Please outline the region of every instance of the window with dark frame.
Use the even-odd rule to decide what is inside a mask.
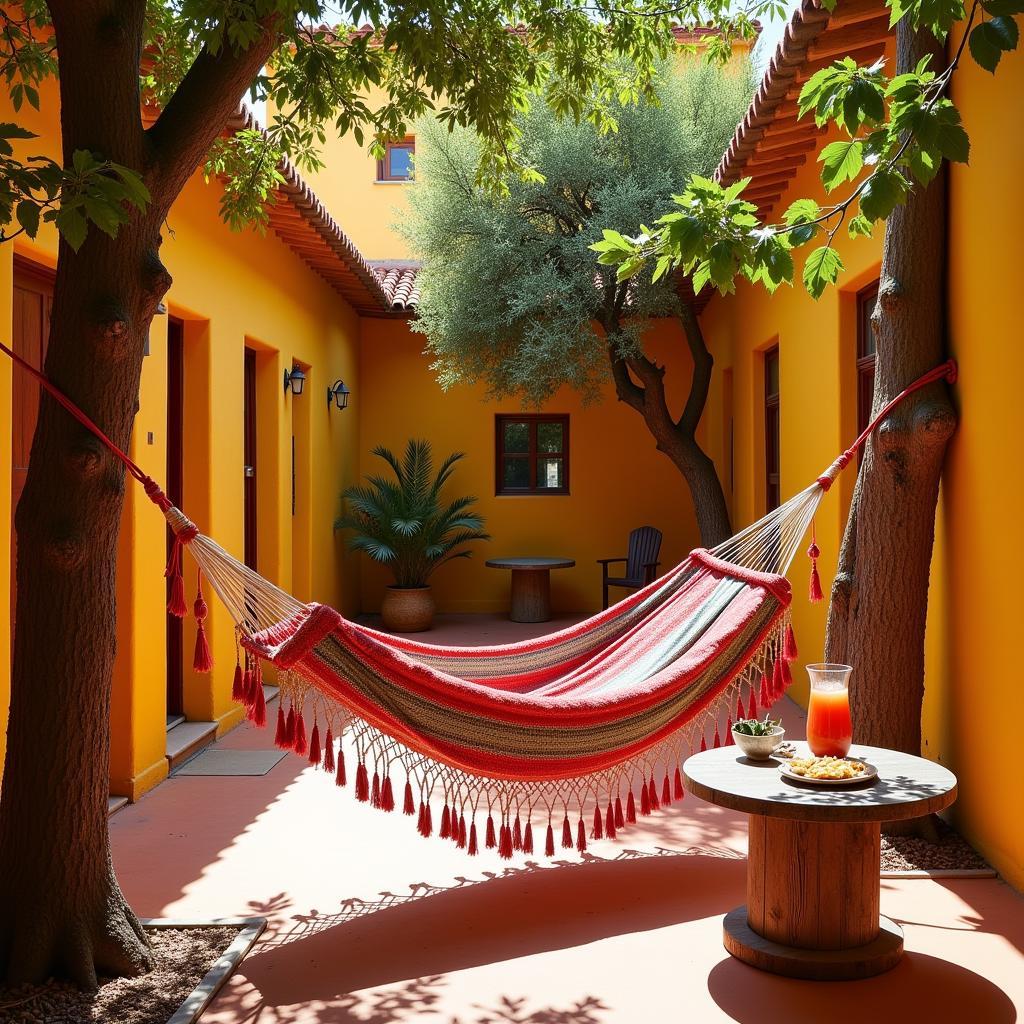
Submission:
[[[856,355],[857,387],[857,428],[858,436],[867,426],[870,420],[873,398],[876,363],[876,342],[871,319],[878,297],[878,281],[859,291],[856,297],[857,309],[857,351]],[[858,466],[863,456],[864,445],[858,449]]]
[[[377,181],[403,182],[412,180],[414,172],[415,141],[412,136],[400,141],[386,143],[384,156],[377,161]]]
[[[496,439],[496,495],[545,495],[569,493],[569,416],[560,414],[498,414],[495,419]]]
[[[766,511],[769,512],[779,507],[781,502],[780,493],[780,402],[779,350],[776,346],[764,352],[765,451]]]

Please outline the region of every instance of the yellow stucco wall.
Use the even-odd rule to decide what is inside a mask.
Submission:
[[[954,80],[954,92],[972,140],[971,165],[953,167],[950,186],[949,313],[950,344],[962,372],[954,393],[962,419],[949,451],[938,517],[929,599],[922,753],[951,767],[960,778],[960,796],[951,813],[970,840],[1013,885],[1024,888],[1024,794],[1012,744],[1003,742],[993,726],[1019,705],[1015,646],[1020,603],[1015,592],[1024,556],[1001,536],[1001,528],[1016,521],[1024,492],[1013,440],[1024,435],[1024,408],[1017,393],[1024,370],[1024,355],[1018,342],[1021,214],[1012,204],[996,206],[996,196],[1012,196],[1024,172],[1024,143],[994,115],[1024,88],[1024,58],[1011,54],[993,77],[966,60]],[[764,512],[763,350],[777,343],[780,351],[782,488],[784,498],[807,484],[856,436],[855,292],[877,277],[881,256],[881,234],[871,241],[836,238],[847,269],[837,289],[815,303],[798,287],[781,289],[774,297],[742,284],[734,297],[713,300],[702,320],[716,359],[716,389],[709,404],[710,446],[717,454],[725,451],[713,434],[720,421],[726,377],[731,378],[735,434],[734,526],[750,522]],[[825,589],[833,576],[854,479],[849,471],[823,502],[816,521]],[[807,561],[799,556],[791,573],[795,594],[794,617],[803,663],[822,656],[826,607],[806,602]],[[821,196],[813,153],[777,208],[802,195]],[[798,671],[792,695],[806,700],[806,676]]]
[[[356,413],[327,411],[326,387],[340,376],[359,394],[358,317],[344,301],[272,234],[233,233],[219,221],[217,187],[194,177],[172,209],[161,255],[175,281],[166,298],[170,313],[185,324],[185,509],[201,528],[237,557],[243,555],[243,365],[246,346],[257,350],[259,571],[304,599],[314,596],[352,613],[357,607],[359,563],[343,555],[332,529],[339,490],[355,476],[358,453]],[[112,713],[111,790],[134,798],[166,775],[165,583],[163,576],[165,537],[163,519],[138,488],[129,486],[122,525],[118,578],[119,629]],[[208,629],[216,666],[211,676],[196,676],[190,670],[195,624],[186,619],[184,704],[187,718],[217,722],[220,732],[239,721],[240,711],[229,699],[235,656],[232,624],[224,609],[211,599]],[[166,316],[154,319],[132,445],[132,457],[156,478],[163,478],[166,461]],[[53,89],[44,93],[43,114],[22,111],[18,119],[40,134],[31,151],[58,151]],[[9,619],[7,585],[0,600],[0,701],[5,726],[9,681]],[[0,273],[0,319],[9,340],[11,328],[11,246],[3,246]],[[45,230],[35,245],[15,243],[15,251],[44,264],[54,264],[54,233]],[[5,359],[0,367],[0,425],[10,437],[10,366]],[[283,391],[283,370],[301,362],[307,374],[305,393],[297,398]],[[291,436],[298,437],[295,515],[292,511]],[[10,527],[10,484],[0,489],[0,521]],[[0,473],[9,481],[10,443],[0,446]],[[196,579],[194,564],[186,561],[186,586],[190,602]],[[7,547],[0,554],[0,578],[7,579]]]
[[[616,400],[607,388],[600,402],[585,408],[576,393],[564,388],[541,411],[570,414],[570,495],[495,497],[495,413],[522,411],[518,401],[486,402],[483,388],[463,386],[442,393],[423,354],[424,336],[410,332],[402,321],[367,321],[363,324],[360,411],[362,443],[361,472],[380,472],[384,464],[369,453],[378,443],[400,450],[411,436],[430,439],[437,458],[459,449],[467,454],[449,485],[450,495],[475,494],[493,541],[474,545],[473,557],[441,567],[432,580],[439,606],[446,611],[500,611],[509,607],[509,573],[484,567],[487,558],[521,555],[565,556],[577,560],[576,568],[552,572],[552,601],[555,611],[591,611],[601,607],[600,558],[625,555],[629,530],[649,523],[665,533],[661,556],[663,568],[675,564],[698,540],[691,503],[682,478],[664,455],[656,452],[653,439],[636,412]],[[669,367],[665,382],[670,400],[678,412],[688,389],[691,366],[679,324],[665,320],[657,326],[649,340],[649,352]],[[378,609],[389,573],[367,560],[363,570],[362,602],[365,610]],[[613,590],[613,601],[626,593]]]

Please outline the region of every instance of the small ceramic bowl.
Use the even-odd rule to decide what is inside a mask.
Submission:
[[[748,735],[737,731],[733,729],[732,735],[736,744],[746,756],[753,760],[768,760],[783,741],[785,730],[779,726],[775,726],[770,733],[759,736]]]

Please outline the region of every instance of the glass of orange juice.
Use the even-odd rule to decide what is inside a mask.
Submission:
[[[814,755],[820,757],[827,756],[846,757],[852,742],[852,725],[849,702],[849,680],[852,670],[850,665],[821,663],[808,665],[807,670],[810,677],[810,692],[806,733],[809,748]]]

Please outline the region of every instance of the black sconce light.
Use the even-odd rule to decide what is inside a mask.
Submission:
[[[284,369],[284,391],[286,392],[290,389],[295,396],[301,395],[306,378],[306,376],[302,369],[296,366],[290,370]]]
[[[350,390],[340,378],[327,388],[327,397],[328,409],[333,403],[339,410],[343,410],[347,407],[350,394]]]

